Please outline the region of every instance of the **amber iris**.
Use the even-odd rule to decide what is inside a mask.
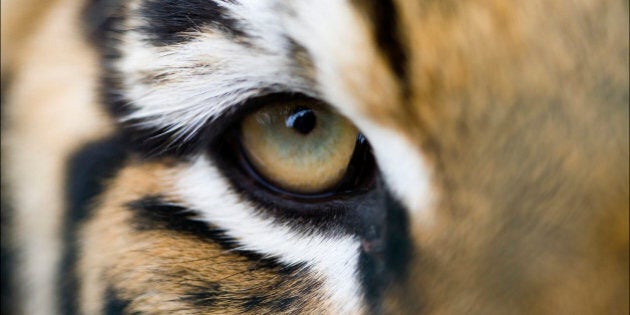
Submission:
[[[241,123],[240,136],[241,143],[248,159],[257,172],[270,183],[285,191],[303,194],[316,194],[335,188],[343,179],[353,154],[358,134],[357,128],[345,118],[329,109],[322,103],[311,100],[298,100],[266,106],[248,115]]]

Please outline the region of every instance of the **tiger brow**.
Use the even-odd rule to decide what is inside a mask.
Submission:
[[[246,37],[244,32],[238,20],[230,16],[228,11],[219,1],[197,0],[165,0],[147,2],[141,9],[139,13],[147,19],[147,25],[142,27],[142,31],[149,36],[150,40],[154,45],[159,46],[179,44],[189,40],[189,33],[196,31],[203,27],[210,27],[219,31],[230,37]]]
[[[403,95],[407,98],[409,93],[408,50],[405,44],[402,32],[401,18],[399,10],[393,0],[353,0],[354,5],[368,16],[373,25],[373,30],[376,42],[379,48],[382,52],[390,67],[398,79],[402,88]]]

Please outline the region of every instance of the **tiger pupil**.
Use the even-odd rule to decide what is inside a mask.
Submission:
[[[307,108],[301,107],[297,107],[286,119],[285,124],[287,127],[292,128],[301,134],[306,135],[310,133],[316,126],[317,118],[313,110]]]

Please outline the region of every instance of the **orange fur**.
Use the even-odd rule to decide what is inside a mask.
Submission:
[[[503,1],[423,2],[399,1],[406,39],[410,53],[412,95],[409,101],[417,115],[412,123],[422,128],[418,133],[407,133],[418,142],[418,149],[435,164],[440,200],[435,207],[439,223],[429,230],[417,224],[412,231],[417,243],[417,255],[409,282],[392,291],[389,297],[390,312],[395,313],[414,304],[421,297],[423,314],[493,314],[510,313],[563,314],[623,314],[628,312],[628,40],[628,5],[620,1],[541,1],[507,2]]]
[[[101,199],[94,216],[86,225],[82,233],[84,239],[83,256],[80,269],[86,284],[82,291],[83,301],[90,301],[84,313],[94,313],[101,310],[103,295],[107,286],[115,288],[119,294],[118,298],[132,301],[126,311],[147,314],[202,314],[206,313],[227,314],[255,314],[280,312],[272,305],[290,297],[302,297],[306,302],[292,305],[281,313],[315,313],[325,311],[326,303],[316,290],[321,283],[315,275],[297,271],[293,277],[286,280],[277,274],[282,272],[274,267],[265,267],[263,261],[250,261],[216,244],[193,235],[186,235],[163,228],[138,229],[133,227],[132,210],[124,205],[146,196],[163,195],[168,201],[177,196],[170,196],[172,189],[169,185],[169,177],[179,166],[170,162],[146,164],[132,161],[109,185],[110,189]],[[247,300],[258,297],[260,304],[248,309],[242,306]],[[190,293],[207,294],[205,298],[190,296]],[[195,308],[191,307],[192,300],[201,303]],[[212,291],[221,291],[220,295]],[[204,298],[208,300],[204,306]]]

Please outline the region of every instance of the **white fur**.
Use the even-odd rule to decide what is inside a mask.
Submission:
[[[413,220],[429,228],[434,221],[434,214],[432,210],[433,195],[431,191],[431,173],[430,169],[418,151],[416,146],[399,133],[393,130],[385,128],[368,121],[362,121],[358,123],[370,141],[376,160],[388,186],[393,192],[412,213]]]
[[[292,265],[303,263],[324,280],[324,290],[331,302],[331,312],[339,314],[354,314],[361,310],[360,286],[357,267],[360,243],[356,238],[348,236],[338,237],[326,237],[314,231],[307,235],[293,230],[268,218],[263,218],[255,213],[256,205],[244,201],[228,188],[229,184],[225,181],[216,168],[205,158],[201,156],[187,170],[177,176],[177,194],[191,207],[200,212],[200,218],[224,230],[241,244],[241,249],[254,251],[269,257],[274,257],[287,264]]]
[[[238,18],[242,18],[243,26],[248,33],[247,45],[226,37],[223,33],[209,29],[193,34],[195,39],[187,43],[163,47],[155,47],[147,44],[142,34],[132,30],[139,27],[141,22],[131,20],[126,22],[129,31],[122,38],[123,56],[116,66],[123,74],[123,90],[134,112],[124,119],[140,119],[145,127],[165,128],[181,137],[188,137],[210,120],[217,117],[228,108],[256,96],[260,96],[263,88],[270,92],[299,92],[309,95],[314,95],[309,79],[302,77],[289,56],[288,43],[282,32],[279,24],[267,2],[252,1],[244,5],[225,4]],[[142,81],[142,75],[148,73],[155,75],[166,74],[168,79],[150,84]]]

